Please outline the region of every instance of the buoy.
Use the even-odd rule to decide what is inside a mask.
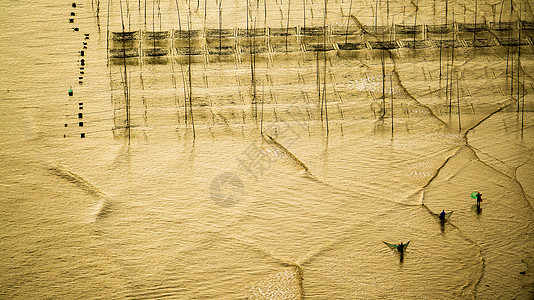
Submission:
[[[76,8],[76,3],[72,3],[72,7],[75,8]]]
[[[78,113],[78,118],[81,119],[83,118],[83,113]]]
[[[85,138],[85,133],[81,133],[81,138]]]
[[[83,127],[84,125],[84,123],[83,122],[79,122],[79,127]]]

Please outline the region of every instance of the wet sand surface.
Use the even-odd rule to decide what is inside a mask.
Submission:
[[[455,20],[454,30],[441,34],[416,32],[417,50],[409,46],[415,35],[403,33],[409,25],[436,26],[445,23],[445,1],[328,1],[326,19],[323,1],[250,1],[247,19],[247,2],[159,1],[76,1],[50,1],[0,1],[0,126],[0,258],[0,295],[7,298],[336,299],[531,299],[534,295],[534,244],[533,77],[533,16],[529,2],[515,0],[512,14],[509,3],[478,1],[477,12],[472,1],[448,1],[448,22]],[[490,43],[485,47],[470,47],[474,35],[466,29],[477,15],[477,23],[494,29],[477,31],[477,43]],[[382,243],[411,242],[403,256]],[[504,38],[520,38],[524,45],[503,47]],[[454,51],[434,45],[443,38],[455,43]],[[470,196],[475,190],[484,195],[480,210]],[[501,18],[501,26],[514,22],[513,31],[494,30]],[[440,225],[438,213],[454,211],[446,222]],[[270,29],[251,38],[251,30]],[[384,41],[394,48],[381,50]],[[525,27],[516,23],[520,13]]]

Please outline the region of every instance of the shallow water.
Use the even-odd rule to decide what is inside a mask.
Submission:
[[[257,60],[258,92],[265,105],[251,105],[251,81],[249,60],[202,61],[192,64],[195,134],[184,116],[184,84],[189,66],[177,63],[129,65],[126,72],[129,82],[131,131],[127,139],[123,65],[107,65],[105,8],[100,11],[100,30],[90,1],[72,8],[70,3],[5,1],[0,2],[1,22],[5,28],[0,34],[0,155],[3,167],[0,171],[0,258],[0,295],[9,298],[54,298],[301,299],[435,299],[504,298],[531,299],[534,293],[533,259],[533,122],[531,89],[532,46],[522,47],[521,69],[526,75],[526,93],[523,131],[515,100],[509,98],[505,47],[496,46],[479,53],[464,47],[455,52],[461,90],[461,127],[459,131],[456,106],[449,116],[444,85],[439,83],[438,49],[398,49],[385,57],[386,92],[394,95],[394,131],[392,135],[388,101],[384,120],[379,118],[382,89],[382,69],[379,51],[328,52],[327,83],[329,122],[321,119],[316,82],[316,57],[304,52],[274,54]],[[175,29],[175,3],[162,3],[154,24],[164,30]],[[244,7],[235,2],[224,4],[228,28],[246,26]],[[131,6],[129,27],[143,30],[144,14],[136,1],[122,2]],[[328,23],[342,22],[350,1],[334,1]],[[374,22],[368,11],[375,1],[370,1],[352,11],[364,25]],[[421,1],[420,22],[432,21],[433,2]],[[320,2],[308,6],[311,25],[321,26]],[[119,3],[112,1],[110,24],[116,32],[120,27]],[[411,242],[403,258],[382,243]],[[192,19],[193,28],[203,27],[203,1]],[[218,25],[217,8],[208,6],[206,24]],[[483,194],[482,210],[478,211],[469,195],[475,190]],[[454,211],[448,222],[441,226],[436,215],[442,210]],[[85,50],[83,84],[79,84],[81,50]],[[274,15],[288,3],[275,2],[268,13]],[[267,26],[286,26],[285,19],[273,18]],[[491,5],[479,2],[480,10],[489,16]],[[390,3],[399,17],[405,7]],[[83,112],[84,127],[79,127],[77,113]],[[76,12],[74,25],[67,22],[71,11]],[[74,97],[67,96],[67,88],[73,87]],[[151,3],[147,25],[152,25]]]

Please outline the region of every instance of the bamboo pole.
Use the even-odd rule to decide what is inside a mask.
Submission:
[[[475,0],[475,4],[474,19],[474,23],[473,40],[473,47],[475,47],[476,36],[477,20],[477,6],[478,0]]]
[[[246,29],[247,37],[249,40],[249,48],[251,45],[250,37],[249,24],[249,0],[246,0]]]
[[[391,103],[390,107],[391,115],[391,134],[393,138],[394,126],[394,117],[393,100],[393,89],[392,80],[392,76],[390,73],[390,86],[391,92],[390,90],[391,96],[390,103]]]
[[[99,20],[100,4],[100,0],[98,0],[97,3],[97,8],[96,13],[97,21],[98,21],[97,23],[99,24]]]
[[[318,96],[318,100],[320,103],[320,108],[321,122],[323,118],[323,104],[321,96],[321,81],[320,77],[319,58],[319,51],[316,51],[316,76],[317,86]]]
[[[175,0],[177,11],[178,22],[180,33],[181,31],[181,27],[182,29],[181,23],[180,12],[178,2],[178,0]]]
[[[413,41],[413,49],[417,48],[416,47],[416,35],[417,29],[416,31],[417,21],[417,17],[419,8],[418,5],[418,0],[417,0],[416,5],[414,24],[414,28]]]
[[[221,55],[222,43],[222,0],[219,0],[219,55]]]
[[[145,0],[144,5],[144,29],[146,32],[147,20],[147,0]]]
[[[327,128],[327,135],[329,132],[328,111],[326,92],[327,69],[327,60],[326,53],[327,55],[326,46],[326,27],[327,5],[327,0],[324,0],[324,8],[323,29],[323,46],[324,68],[324,72],[323,93],[323,99],[325,111],[325,115]]]
[[[253,25],[252,37],[250,34],[248,20],[248,12],[247,15],[247,35],[249,40],[250,56],[251,79],[251,83],[253,95],[252,102],[254,105],[254,116],[257,121],[257,111],[256,94],[256,90],[255,67],[255,20],[253,21],[254,27]],[[247,12],[248,10],[249,4],[248,0],[247,1]]]
[[[188,94],[186,81],[184,71],[183,65],[181,63],[180,65],[181,72],[182,78],[182,82],[184,93],[184,125],[187,125],[188,116],[187,101]],[[177,15],[179,27],[180,34],[182,34],[182,30],[180,12],[178,2],[179,1],[175,0],[177,11]],[[192,32],[188,31],[188,35],[192,34],[190,33]],[[190,50],[192,49],[188,48],[188,52],[192,51]]]
[[[449,98],[449,63],[448,59],[444,62],[446,62],[446,84],[445,88],[446,96],[446,102]],[[451,107],[449,102],[449,117],[450,119],[451,111]]]
[[[375,15],[374,13],[375,20],[374,24],[375,28],[377,27],[377,23],[378,11],[378,0],[376,0],[375,3],[375,9],[374,11]]]
[[[509,71],[509,65],[510,47],[511,31],[511,27],[509,30],[508,28],[508,37],[507,54],[507,60],[506,71],[506,75],[508,75]],[[512,0],[510,0],[510,6],[511,4],[510,11],[510,17],[509,21],[511,25],[512,19],[512,11],[513,7],[512,4]],[[503,0],[503,4],[504,2],[504,0]]]
[[[503,0],[501,6],[499,18],[499,28],[501,25],[502,13],[504,5],[505,0]]]
[[[349,8],[349,12],[347,22],[346,33],[345,40],[345,44],[347,44],[348,34],[349,27],[351,16],[351,12],[353,0],[351,0]]]
[[[197,138],[196,137],[195,130],[194,117],[192,107],[192,84],[191,63],[191,11],[190,3],[189,1],[188,14],[188,49],[189,47],[188,56],[188,69],[189,91],[189,109],[191,120],[193,132],[193,139]]]
[[[152,11],[153,15],[152,19],[153,19],[152,25],[153,43],[153,49],[155,54],[156,45],[156,41],[155,26],[155,1],[153,0],[152,3]]]
[[[288,51],[288,35],[289,31],[290,15],[290,0],[288,0],[287,20],[286,30],[285,41],[285,49],[287,53]]]
[[[305,32],[306,26],[306,0],[303,0],[303,26]]]
[[[522,27],[521,20],[521,4],[520,2],[519,11],[519,20],[518,39],[518,49],[517,68],[517,95],[517,111],[519,114],[520,106],[519,108],[520,96],[520,67],[521,47],[521,31]]]
[[[126,13],[128,20],[128,31],[130,31],[131,25],[130,17],[129,6],[128,0],[125,0],[126,4]]]
[[[461,130],[461,120],[460,103],[460,96],[459,83],[459,79],[458,70],[456,73],[457,96],[457,102],[458,118],[458,122],[459,130]]]
[[[440,87],[441,89],[442,73],[442,57],[443,39],[443,31],[440,31],[440,53],[439,64],[440,76],[439,81]],[[445,7],[445,29],[449,28],[448,27],[448,0],[446,0]]]
[[[261,88],[261,115],[260,132],[262,136],[263,134],[263,104],[265,96],[265,83],[262,83]]]
[[[127,67],[126,60],[125,47],[124,40],[122,44],[123,56],[123,61],[124,75],[123,86],[125,99],[126,117],[126,124],[128,136],[128,146],[130,143],[131,136],[130,117],[130,107],[128,82],[127,73]],[[124,37],[125,30],[123,12],[122,5],[122,1],[120,1],[121,22],[123,37]]]
[[[526,72],[523,72],[523,87],[522,100],[521,117],[521,131],[523,135],[524,121],[524,115],[525,97],[525,80]]]
[[[159,31],[162,31],[162,27],[161,12],[161,2],[162,1],[158,0],[158,11],[159,27]]]
[[[455,20],[454,17],[455,17],[454,12],[454,6],[452,12],[453,21],[452,19],[453,29],[453,34],[451,60],[451,67],[450,65],[451,72],[450,70],[451,78],[450,83],[451,83],[449,95],[449,114],[451,114],[452,108],[452,96],[453,98],[452,91],[453,81],[454,63],[455,43],[455,38],[456,38],[455,34],[454,25]]]
[[[511,74],[511,81],[510,94],[511,100],[513,97],[513,90],[514,74],[513,67],[514,59],[513,52],[511,55],[511,68],[510,66]]]
[[[110,0],[108,0],[107,5],[107,13],[106,30],[106,42],[107,60],[107,65],[109,68],[109,26],[110,8]]]
[[[384,54],[385,50],[383,48],[381,51],[381,56],[382,74],[382,117],[381,115],[382,119],[384,117],[386,112],[385,101],[385,63]]]
[[[254,35],[252,40],[253,46],[253,54],[252,58],[253,72],[253,81],[252,79],[253,87],[253,99],[255,107],[255,118],[257,119],[257,98],[256,92],[257,94],[256,88],[257,90],[256,73],[255,67],[256,65],[256,59],[255,40],[255,34]],[[255,32],[256,26],[256,17],[254,20],[253,26],[254,32]]]

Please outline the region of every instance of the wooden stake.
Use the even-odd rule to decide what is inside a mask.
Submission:
[[[106,41],[107,59],[107,65],[109,68],[109,25],[110,7],[110,0],[108,0],[107,7],[107,15],[106,32]]]
[[[440,57],[439,61],[440,67],[439,65],[440,73],[440,77],[439,81],[440,87],[441,89],[442,71],[442,57],[443,39],[443,31],[441,31],[440,34]],[[449,28],[448,27],[448,0],[446,0],[445,15],[445,29]]]
[[[175,0],[176,4],[177,11],[178,23],[180,32],[181,34],[181,27],[182,29],[181,23],[180,12],[178,2],[178,0]]]
[[[510,67],[511,73],[511,80],[510,95],[511,99],[513,96],[513,85],[514,77],[513,64],[514,60],[513,59],[514,57],[512,52],[511,59],[511,69]]]
[[[457,86],[457,104],[458,116],[458,120],[459,130],[461,130],[461,123],[460,100],[460,96],[459,83],[459,79],[458,72],[456,72]]]
[[[347,44],[348,34],[349,27],[351,16],[351,12],[353,0],[351,0],[349,8],[349,12],[347,21],[346,34],[345,40],[345,44]]]
[[[501,27],[501,25],[502,13],[505,0],[503,0],[501,6],[499,18],[499,27]]]
[[[285,49],[287,53],[288,51],[288,35],[289,31],[290,15],[290,0],[288,0],[287,20],[286,30],[285,43]]]
[[[263,135],[263,126],[264,110],[264,83],[262,83],[262,95],[261,110],[261,114],[260,131],[261,135]]]
[[[303,0],[303,26],[305,32],[306,26],[306,0]]]
[[[520,106],[519,108],[520,96],[520,65],[521,45],[521,31],[522,27],[521,20],[521,4],[520,2],[519,11],[519,21],[518,40],[518,49],[517,68],[517,76],[518,80],[517,87],[517,111],[519,114]]]
[[[452,106],[452,99],[453,95],[452,94],[453,78],[453,74],[454,58],[455,46],[455,42],[454,19],[454,6],[453,9],[452,13],[453,19],[452,23],[453,25],[453,34],[451,60],[451,67],[450,65],[451,73],[451,78],[450,82],[451,84],[450,88],[451,90],[449,93],[449,114],[451,114]]]
[[[507,54],[507,60],[506,71],[506,75],[508,75],[509,71],[509,65],[510,47],[511,33],[511,29],[512,28],[508,29],[508,37]],[[512,17],[512,11],[513,7],[512,4],[512,0],[510,0],[511,7],[510,10],[510,17],[509,22],[511,25]],[[504,2],[504,0],[503,0],[503,4]]]
[[[392,76],[390,73],[390,78],[391,100],[390,98],[391,106],[390,110],[391,112],[391,134],[393,138],[394,126],[394,117],[393,100],[393,89],[392,80]]]
[[[378,0],[374,1],[376,2],[375,5],[375,11],[374,9],[375,15],[375,23],[374,25],[376,30],[377,25],[378,9]]]
[[[324,74],[323,91],[323,95],[325,111],[325,115],[327,128],[327,136],[329,132],[328,112],[328,109],[326,93],[327,68],[327,60],[326,53],[327,55],[326,46],[326,27],[327,5],[327,0],[324,0],[324,9],[323,30],[323,43],[324,65]]]
[[[222,0],[219,0],[219,55],[221,55],[222,43],[222,5]]]
[[[476,36],[477,18],[477,2],[479,1],[475,0],[475,4],[474,19],[474,23],[473,40],[473,47],[475,47]]]
[[[523,134],[524,120],[524,115],[525,97],[525,80],[526,72],[524,72],[523,75],[523,87],[522,100],[521,117],[521,131]]]
[[[384,54],[385,50],[383,48],[381,51],[382,75],[382,116],[380,117],[384,118],[386,112],[385,103],[385,63]]]
[[[190,3],[189,1],[188,16],[188,49],[189,47],[188,56],[188,68],[189,90],[189,108],[192,125],[193,133],[193,139],[197,138],[196,137],[195,130],[194,117],[192,107],[192,84],[191,63],[191,31],[191,10]]]
[[[417,0],[416,5],[415,17],[414,22],[414,27],[413,44],[413,49],[417,48],[416,47],[416,33],[417,29],[416,31],[417,21],[417,14],[419,9],[418,4],[418,0]]]
[[[131,135],[130,118],[130,109],[129,92],[129,88],[127,76],[127,69],[125,49],[124,39],[122,45],[123,55],[123,59],[124,75],[123,86],[125,99],[126,113],[126,122],[128,137],[128,144],[130,144]],[[122,5],[122,1],[120,1],[121,21],[123,37],[124,37],[125,30],[123,14]]]

